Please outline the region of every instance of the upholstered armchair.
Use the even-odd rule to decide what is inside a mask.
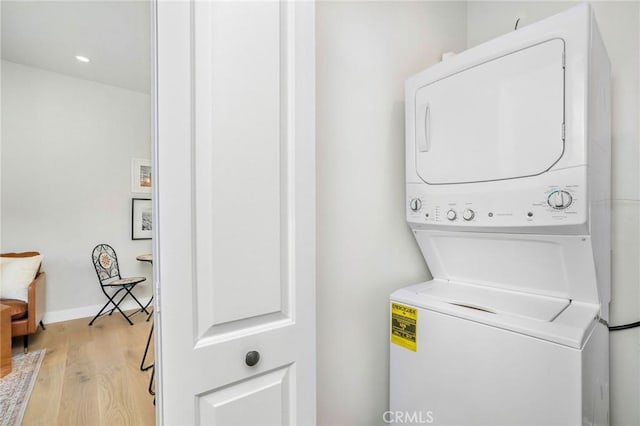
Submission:
[[[24,252],[22,253],[14,253],[0,254],[0,264],[2,268],[2,273],[0,285],[0,304],[11,307],[11,329],[12,337],[23,336],[25,354],[28,350],[28,337],[36,332],[39,324],[44,329],[42,320],[45,309],[45,290],[46,274],[40,270],[41,255],[37,252]]]

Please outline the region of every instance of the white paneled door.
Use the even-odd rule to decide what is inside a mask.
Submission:
[[[156,121],[157,136],[156,151],[155,244],[157,304],[156,319],[157,334],[158,424],[254,425],[315,424],[315,249],[314,6],[313,2],[239,1],[160,1],[156,3],[157,60]]]

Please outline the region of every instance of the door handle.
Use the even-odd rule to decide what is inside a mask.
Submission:
[[[430,132],[430,104],[426,104],[420,107],[424,109],[422,114],[417,114],[417,118],[421,118],[422,122],[416,124],[416,141],[417,147],[419,152],[429,152],[431,143]]]
[[[247,353],[245,357],[245,364],[251,367],[255,366],[259,361],[260,360],[260,356],[259,352],[255,351],[251,351]]]

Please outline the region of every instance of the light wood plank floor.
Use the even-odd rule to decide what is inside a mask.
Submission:
[[[23,420],[23,425],[155,425],[155,408],[152,397],[147,391],[149,376],[152,371],[140,372],[139,367],[151,324],[145,321],[147,315],[139,314],[131,318],[135,325],[131,326],[119,315],[101,317],[89,328],[88,323],[90,318],[69,321],[46,325],[46,330],[40,330],[30,338],[29,350],[46,348],[47,352],[42,365]],[[13,352],[22,351],[22,338],[13,339]],[[153,361],[153,347],[149,353]]]

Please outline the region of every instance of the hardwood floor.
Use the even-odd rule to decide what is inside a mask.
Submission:
[[[152,371],[140,372],[139,367],[151,324],[145,321],[147,315],[139,314],[131,318],[135,325],[131,326],[119,315],[100,317],[92,327],[88,326],[89,318],[46,325],[46,330],[40,330],[30,338],[29,350],[46,348],[47,352],[42,365],[23,420],[23,425],[155,425],[155,408],[152,397],[147,391],[149,376]],[[13,351],[22,351],[22,337],[13,340]],[[151,347],[150,354],[152,360],[154,351]]]

